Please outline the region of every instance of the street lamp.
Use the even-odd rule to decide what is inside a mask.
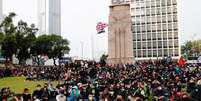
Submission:
[[[84,48],[83,50],[84,44],[83,40],[82,42],[81,40],[81,49],[82,61],[84,59],[83,54]]]

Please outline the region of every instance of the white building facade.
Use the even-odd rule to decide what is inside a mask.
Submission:
[[[38,15],[38,21],[39,35],[44,34],[54,34],[61,35],[61,0],[38,0],[38,13],[37,11]]]
[[[178,23],[178,15],[177,4],[177,0],[131,0],[131,13],[133,25],[132,24],[133,36],[133,51],[135,59],[138,60],[159,59],[168,56],[172,56],[172,58],[179,58],[180,54],[179,36]]]

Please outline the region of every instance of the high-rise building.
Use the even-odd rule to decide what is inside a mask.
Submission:
[[[158,58],[159,59],[166,56],[172,56],[172,58],[178,58],[180,54],[179,36],[178,23],[177,4],[177,0],[131,0],[131,13],[132,19],[133,25],[132,23],[133,39],[133,50],[134,56],[136,60],[156,59]]]
[[[61,0],[38,0],[38,22],[39,34],[45,34],[47,33],[52,34],[56,34],[61,35]]]

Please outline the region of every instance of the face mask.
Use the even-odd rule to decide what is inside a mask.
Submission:
[[[37,87],[37,90],[41,90],[41,88],[39,87]]]

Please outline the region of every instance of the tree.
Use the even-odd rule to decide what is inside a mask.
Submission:
[[[37,57],[39,56],[46,55],[50,58],[53,58],[54,62],[54,65],[56,65],[56,60],[57,58],[61,58],[63,55],[64,54],[69,52],[70,50],[69,46],[67,45],[69,45],[69,41],[67,39],[63,39],[61,36],[53,34],[49,34],[51,35],[42,35],[38,37],[34,43],[33,47],[31,49],[32,54]]]
[[[108,55],[104,54],[103,54],[100,59],[101,66],[102,64],[103,66],[107,64],[106,63]]]
[[[199,55],[201,51],[201,40],[196,40],[192,41],[188,41],[184,43],[185,44],[181,46],[181,52],[182,54],[186,54],[186,53],[190,56],[188,57],[192,57],[196,55]]]
[[[0,47],[4,39],[4,33],[0,32]]]
[[[31,51],[30,51],[33,56],[37,58],[37,62],[39,66],[40,62],[39,64],[40,60],[39,62],[39,56],[46,55],[48,54],[51,49],[50,37],[49,39],[48,35],[44,35],[46,34],[39,36],[38,36],[33,44],[31,48]]]
[[[58,35],[53,34],[49,36],[51,40],[52,46],[50,53],[48,55],[49,58],[53,58],[54,64],[55,66],[56,64],[56,59],[59,58],[60,59],[64,54],[68,54],[70,50],[69,45],[69,41],[67,39],[63,39],[62,37]]]
[[[13,19],[16,15],[15,13],[11,13],[6,17],[5,18],[0,25],[1,30],[2,28],[2,32],[4,36],[4,37],[2,41],[2,49],[3,55],[6,59],[8,62],[8,58],[12,63],[12,58],[13,54],[15,54],[17,50],[16,43],[15,35],[16,31],[16,28],[13,23]]]
[[[30,49],[36,39],[35,35],[38,29],[34,27],[36,26],[33,24],[29,27],[26,22],[20,21],[18,23],[16,35],[17,48],[17,52],[16,54],[19,61],[19,64],[22,65],[26,64],[26,61],[29,57],[30,59]]]

